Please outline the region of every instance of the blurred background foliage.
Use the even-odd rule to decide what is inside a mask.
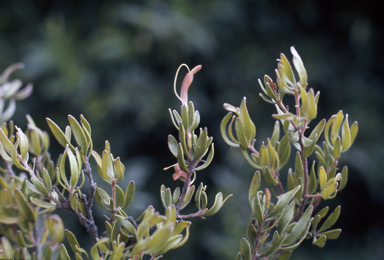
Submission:
[[[180,103],[173,94],[173,80],[176,69],[182,62],[192,67],[201,63],[204,67],[196,76],[189,93],[201,115],[201,126],[206,126],[214,139],[216,152],[213,165],[197,175],[197,185],[201,180],[208,184],[208,198],[213,202],[215,192],[221,190],[225,194],[235,194],[218,214],[205,220],[195,219],[191,227],[191,236],[187,245],[166,255],[164,259],[234,259],[239,249],[239,240],[246,235],[245,230],[251,212],[247,200],[247,191],[254,172],[244,160],[239,151],[230,149],[221,139],[219,124],[226,113],[222,107],[224,102],[239,106],[243,96],[247,96],[247,105],[257,129],[257,144],[271,135],[274,121],[270,116],[274,111],[274,107],[264,102],[258,95],[260,91],[257,80],[267,74],[274,78],[275,60],[282,51],[291,61],[290,46],[295,46],[302,58],[307,69],[309,86],[321,92],[318,119],[329,118],[341,109],[349,115],[350,124],[357,119],[359,123],[359,133],[354,145],[341,160],[341,165],[348,165],[350,172],[348,185],[335,200],[323,202],[320,206],[329,205],[332,210],[341,203],[341,215],[336,225],[344,231],[338,240],[328,242],[323,250],[311,245],[309,240],[296,250],[292,259],[381,259],[384,254],[384,197],[382,192],[384,183],[384,135],[381,131],[384,127],[384,74],[383,29],[384,19],[381,1],[267,1],[225,0],[171,1],[23,0],[0,0],[0,65],[1,71],[14,62],[23,62],[26,68],[12,75],[35,85],[34,93],[26,100],[19,102],[14,121],[17,126],[26,127],[25,113],[30,114],[41,128],[49,130],[44,118],[50,117],[63,129],[66,125],[68,114],[85,116],[92,126],[95,149],[100,152],[106,139],[110,141],[113,154],[121,157],[126,167],[125,184],[133,179],[137,184],[134,203],[126,210],[136,218],[150,203],[162,212],[159,196],[161,183],[174,188],[182,183],[172,181],[172,171],[161,170],[175,162],[167,146],[167,135],[176,133],[168,113],[168,107],[179,109]],[[90,242],[89,235],[78,226],[74,216],[59,211],[65,221],[70,217],[67,228],[75,232],[82,246]],[[96,211],[97,218],[103,231],[103,212]],[[58,156],[59,145],[52,141],[54,159]]]

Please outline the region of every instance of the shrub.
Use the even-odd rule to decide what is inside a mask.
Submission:
[[[110,144],[106,140],[104,150],[98,153],[93,148],[91,124],[80,114],[80,120],[68,115],[69,124],[63,132],[51,118],[46,120],[53,135],[64,150],[54,164],[49,152],[50,136],[39,128],[27,114],[28,128],[24,131],[9,121],[16,109],[15,100],[25,98],[32,93],[32,84],[20,90],[22,84],[20,80],[7,81],[10,73],[22,65],[17,64],[7,68],[1,77],[0,97],[0,120],[3,125],[0,130],[0,154],[3,160],[2,174],[0,178],[0,258],[13,259],[70,259],[67,249],[62,243],[65,235],[77,259],[89,259],[89,254],[94,259],[143,259],[146,254],[152,259],[159,259],[167,251],[183,246],[189,238],[191,222],[184,219],[204,218],[217,213],[230,196],[224,197],[221,191],[217,194],[213,203],[208,203],[205,184],[192,185],[198,178],[198,172],[208,167],[214,157],[214,145],[206,127],[198,129],[201,117],[188,97],[188,90],[196,73],[201,69],[201,64],[191,70],[183,63],[177,71],[174,85],[175,94],[181,102],[181,110],[169,110],[172,121],[178,132],[177,136],[168,135],[169,148],[176,162],[163,170],[174,169],[173,179],[181,181],[182,186],[172,190],[161,184],[160,197],[166,214],[162,215],[150,205],[141,215],[135,218],[129,214],[129,205],[133,199],[135,191],[134,180],[125,187],[117,185],[124,177],[125,168],[120,159],[112,154]],[[304,135],[311,121],[316,118],[319,93],[307,88],[307,75],[302,61],[296,50],[292,47],[293,60],[296,76],[287,58],[281,54],[276,71],[276,83],[268,76],[264,76],[263,82],[259,81],[262,92],[260,96],[267,102],[275,105],[277,113],[272,115],[276,120],[271,137],[256,150],[255,145],[256,128],[249,115],[245,97],[238,108],[224,103],[224,108],[229,112],[221,122],[221,132],[226,144],[239,148],[249,164],[256,169],[249,188],[249,201],[252,212],[245,237],[240,242],[240,251],[235,259],[287,259],[304,239],[312,239],[315,246],[323,247],[327,239],[336,239],[341,234],[341,229],[330,229],[339,217],[340,206],[327,216],[328,206],[314,213],[320,201],[332,199],[346,186],[349,171],[345,165],[339,173],[338,162],[341,154],[349,149],[355,139],[358,129],[356,122],[349,126],[347,117],[340,111],[327,121],[323,119],[314,127],[309,135]],[[86,229],[91,238],[93,245],[89,252],[83,249],[73,233],[64,228],[65,224],[61,218],[53,212],[58,209],[70,211]],[[94,220],[93,206],[106,210],[105,227],[97,226]],[[287,181],[283,184],[280,177],[283,168],[289,161],[291,149],[295,150],[294,168],[288,168]],[[111,187],[107,190],[100,188],[94,180],[90,160],[94,160],[100,179]],[[176,90],[177,74],[182,67],[189,69],[183,81],[179,95]],[[194,200],[197,211],[185,214],[180,212]],[[285,96],[293,98],[295,106],[291,111],[282,101]],[[268,187],[260,191],[262,178]],[[317,145],[323,132],[325,142]],[[317,159],[309,166],[310,155]],[[89,186],[89,193],[85,192],[85,185]]]

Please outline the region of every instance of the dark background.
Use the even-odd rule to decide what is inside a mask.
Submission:
[[[239,151],[230,149],[222,140],[219,129],[220,120],[227,114],[222,107],[224,102],[239,106],[243,96],[247,96],[247,105],[257,129],[257,148],[272,132],[274,107],[264,102],[257,94],[261,91],[256,80],[267,74],[273,78],[277,59],[282,51],[291,61],[290,46],[295,46],[307,68],[309,87],[321,92],[318,118],[328,118],[340,110],[349,115],[349,122],[359,121],[359,133],[353,146],[340,160],[340,166],[349,165],[349,185],[333,200],[324,202],[318,207],[329,205],[332,211],[337,205],[341,204],[341,216],[335,226],[343,229],[339,240],[327,241],[325,248],[319,249],[308,240],[294,252],[292,259],[384,259],[384,197],[382,192],[384,183],[383,112],[384,39],[383,34],[383,10],[381,1],[206,1],[98,1],[0,0],[0,70],[4,69],[12,63],[23,62],[27,68],[12,75],[35,85],[34,93],[27,100],[19,102],[13,122],[24,128],[26,124],[25,113],[30,114],[42,129],[49,130],[44,118],[49,117],[63,129],[67,124],[67,114],[77,117],[82,113],[91,124],[95,150],[101,153],[106,139],[110,141],[113,154],[121,157],[126,167],[126,176],[121,185],[124,189],[130,180],[135,180],[137,190],[134,201],[125,211],[136,218],[150,203],[163,214],[159,196],[161,183],[173,189],[182,183],[171,180],[172,170],[166,171],[161,169],[176,162],[167,147],[167,135],[177,135],[169,116],[168,108],[179,109],[180,103],[173,93],[173,82],[176,69],[182,62],[192,67],[201,63],[203,67],[196,77],[188,95],[201,115],[201,126],[207,126],[215,144],[214,164],[197,175],[197,185],[202,181],[208,185],[209,206],[218,191],[234,195],[217,215],[204,220],[194,219],[191,228],[191,237],[186,245],[165,255],[164,259],[234,259],[239,249],[239,240],[245,236],[250,210],[247,200],[247,192],[254,170],[247,165]],[[90,236],[77,226],[75,217],[58,211],[63,217],[68,229],[77,232],[81,246],[89,248]],[[62,148],[52,140],[52,154],[55,159]],[[102,222],[104,212],[96,211],[100,232],[104,230]],[[185,68],[179,76],[179,83],[185,74]],[[193,206],[183,212],[194,212]]]

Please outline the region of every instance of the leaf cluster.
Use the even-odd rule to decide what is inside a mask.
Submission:
[[[345,187],[348,177],[348,170],[346,166],[339,172],[338,161],[342,153],[350,148],[356,137],[358,130],[358,125],[355,121],[350,128],[348,121],[348,115],[344,116],[341,110],[327,121],[323,119],[314,127],[309,135],[305,134],[311,122],[317,115],[320,92],[315,93],[313,89],[307,89],[307,75],[303,62],[297,52],[292,46],[291,50],[293,57],[292,61],[299,79],[297,79],[292,67],[285,55],[281,54],[275,71],[276,77],[276,84],[270,76],[264,75],[264,83],[259,79],[259,84],[262,90],[261,97],[267,102],[273,104],[276,108],[277,113],[271,116],[276,120],[271,137],[256,150],[255,145],[256,128],[249,115],[245,96],[239,108],[225,103],[224,108],[229,112],[221,122],[221,131],[224,141],[230,146],[239,148],[249,164],[257,170],[251,185],[249,201],[252,209],[252,214],[247,233],[247,238],[241,241],[238,259],[257,259],[272,257],[279,259],[288,259],[293,250],[306,238],[313,238],[313,244],[323,247],[327,239],[336,239],[342,230],[328,230],[336,221],[340,212],[340,206],[326,220],[318,231],[317,226],[322,218],[327,214],[328,206],[312,217],[312,213],[322,200],[332,199]],[[291,155],[291,146],[296,150],[296,154],[293,168],[289,168],[286,174],[287,184],[282,183],[280,177],[282,169],[287,163]],[[266,188],[264,196],[262,191],[258,191],[261,174],[268,185],[272,187],[272,193]],[[284,105],[285,96],[293,97],[295,104],[292,112],[289,107]],[[308,158],[313,154],[317,159],[309,167]],[[322,145],[318,144],[319,139],[324,133],[324,141]],[[271,193],[276,195],[276,203],[271,202]],[[272,239],[266,239],[273,233]]]

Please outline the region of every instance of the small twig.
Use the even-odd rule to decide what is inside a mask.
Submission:
[[[138,227],[137,223],[135,221],[132,216],[128,216],[127,220],[133,225],[136,230]]]
[[[277,178],[278,182],[277,186],[280,192],[280,194],[286,193],[284,191],[284,189],[281,182],[279,178],[278,179]]]
[[[190,187],[191,183],[191,173],[188,173],[187,176],[186,180],[185,180],[181,195],[180,196],[177,204],[176,205],[175,210],[176,208],[176,215],[179,215],[179,212],[181,208],[182,204],[182,202],[188,191]]]
[[[301,144],[303,168],[304,170],[304,184],[302,197],[303,199],[299,208],[299,212],[296,219],[298,221],[301,217],[304,211],[305,206],[307,202],[308,194],[308,178],[309,180],[308,171],[308,166],[307,159],[308,158],[304,157],[304,146],[305,145]]]
[[[259,226],[257,231],[257,235],[255,243],[254,250],[252,258],[252,260],[256,260],[260,258],[259,257],[258,251],[260,246],[259,242],[260,244],[260,239],[262,234],[264,222],[264,220],[263,218],[263,222],[259,223]]]
[[[185,219],[183,218],[188,218],[199,217],[203,216],[207,209],[206,209],[202,211],[199,211],[195,213],[184,215],[178,215],[178,218]]]
[[[89,177],[90,191],[89,198],[87,201],[87,195],[82,193],[80,199],[84,205],[86,217],[80,212],[71,208],[68,200],[60,191],[55,185],[51,187],[59,196],[63,202],[57,200],[51,196],[49,198],[56,203],[56,207],[64,209],[75,213],[78,218],[80,223],[85,227],[87,231],[90,235],[93,243],[97,242],[99,238],[97,233],[98,229],[93,217],[92,211],[92,207],[95,194],[96,190],[96,185],[93,181],[91,168],[87,157],[85,157],[85,165],[86,169],[84,169],[84,173]],[[104,255],[98,247],[98,251],[100,258]]]
[[[306,198],[320,198],[321,196],[321,194],[317,194],[313,195],[307,195]]]

